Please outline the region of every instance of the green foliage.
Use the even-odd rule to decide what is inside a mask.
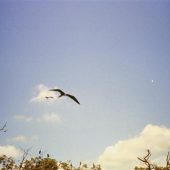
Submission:
[[[101,165],[97,165],[93,164],[90,168],[87,164],[82,164],[81,161],[78,167],[74,167],[71,162],[72,161],[61,162],[63,161],[58,161],[54,159],[50,158],[49,154],[47,154],[47,157],[43,157],[41,152],[39,152],[39,156],[30,158],[31,159],[26,159],[26,157],[28,154],[28,150],[25,150],[22,159],[18,164],[12,157],[8,157],[5,155],[0,156],[0,169],[3,170],[102,170],[100,166]],[[149,159],[151,155],[150,151],[148,149],[148,153],[145,157],[141,158],[137,158],[146,166],[144,167],[135,167],[134,170],[170,170],[170,157],[169,152],[166,158],[166,164],[164,167],[158,166],[154,164],[151,164]]]
[[[2,155],[1,157],[0,155],[0,164],[2,168],[0,169],[3,170],[13,170],[17,168],[17,164],[16,166],[14,159],[11,157],[7,157],[6,155]]]
[[[45,170],[49,169],[54,170],[60,169],[59,168],[57,161],[55,159],[47,158],[36,157],[34,158],[29,159],[31,160],[26,160],[23,164],[22,170]]]
[[[95,165],[94,163],[92,167],[88,167],[88,165],[86,164],[82,164],[78,167],[74,167],[71,162],[72,161],[62,162],[60,160],[60,162],[56,160],[51,158],[48,156],[45,158],[41,157],[43,156],[33,157],[32,158],[25,160],[25,159],[18,164],[15,162],[13,158],[2,155],[4,156],[0,156],[0,164],[1,170],[101,170],[101,169],[100,165]]]

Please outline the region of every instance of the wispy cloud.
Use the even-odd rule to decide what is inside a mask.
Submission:
[[[12,145],[6,145],[2,146],[1,144],[0,149],[0,155],[4,155],[14,157],[12,158],[17,158],[21,156],[22,155],[22,151],[14,146]]]
[[[29,142],[34,142],[38,140],[38,136],[35,135],[30,137],[25,136],[21,135],[17,136],[16,136],[11,139],[11,141],[24,143]]]
[[[45,113],[47,114],[43,114],[42,117],[38,118],[37,120],[41,122],[52,123],[59,123],[61,121],[60,116],[56,113]]]
[[[32,116],[22,115],[15,115],[14,117],[15,119],[24,121],[29,122],[33,120],[33,117]]]
[[[142,131],[139,135],[132,138],[126,140],[118,141],[117,143],[112,146],[108,146],[105,150],[100,156],[99,158],[99,162],[102,166],[104,169],[111,170],[115,169],[124,170],[134,169],[135,166],[140,164],[137,158],[137,156],[141,157],[141,154],[145,154],[146,149],[150,149],[152,153],[152,158],[153,162],[160,164],[163,162],[166,156],[168,149],[170,146],[170,129],[167,128],[162,126],[157,126],[149,124]]]
[[[38,124],[38,122],[41,123],[41,122],[46,123],[54,123],[52,124],[60,123],[61,121],[61,116],[60,118],[59,114],[53,112],[51,113],[47,113],[43,114],[38,117],[27,116],[23,115],[15,115],[14,118],[21,121],[31,122],[32,121],[36,121]],[[22,140],[26,139],[22,136],[20,136],[21,140]]]
[[[27,141],[27,137],[21,135],[19,136],[14,137],[13,136],[12,141],[19,142],[26,142]]]
[[[29,101],[34,102],[40,102],[38,103],[47,101],[48,100],[44,97],[54,97],[50,100],[49,98],[48,101],[51,102],[52,102],[56,100],[57,98],[57,96],[55,92],[49,91],[50,88],[46,86],[43,84],[39,84],[36,88],[36,93],[34,97],[30,99],[32,100]]]

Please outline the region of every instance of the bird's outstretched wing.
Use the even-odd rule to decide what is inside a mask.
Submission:
[[[7,122],[2,126],[4,127],[0,128],[0,131],[5,129],[5,128],[7,124]]]
[[[62,96],[66,94],[60,89],[51,89],[48,91],[55,91],[60,93],[60,96]]]
[[[77,104],[80,104],[78,100],[73,96],[69,94],[64,94],[74,100]]]

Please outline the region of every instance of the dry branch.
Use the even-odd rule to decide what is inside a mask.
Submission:
[[[143,158],[136,157],[138,158],[138,159],[144,163],[145,163],[146,167],[147,165],[148,170],[150,170],[154,169],[154,165],[149,162],[149,159],[151,155],[149,148],[147,151],[147,155]]]

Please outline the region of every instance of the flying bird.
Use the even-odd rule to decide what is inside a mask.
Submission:
[[[8,130],[5,130],[7,123],[6,121],[2,128],[0,128],[0,131],[2,131],[6,132]]]
[[[78,100],[72,95],[68,94],[64,92],[60,89],[51,89],[48,91],[53,91],[61,93],[60,94],[58,97],[66,96],[70,98],[76,102],[78,104],[80,104]]]

